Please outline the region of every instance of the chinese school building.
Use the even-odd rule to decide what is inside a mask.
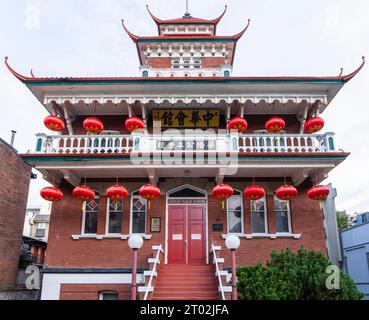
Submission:
[[[133,251],[128,246],[129,235],[140,234],[145,241],[138,253],[138,277],[140,299],[220,299],[229,297],[231,256],[223,242],[229,234],[237,234],[242,243],[236,253],[237,265],[252,265],[266,262],[272,250],[289,248],[296,251],[303,245],[306,249],[327,252],[322,210],[318,201],[311,200],[306,194],[309,189],[321,183],[349,154],[340,150],[333,133],[321,131],[324,112],[343,86],[359,72],[364,63],[355,71],[347,75],[312,77],[232,77],[232,71],[237,45],[246,35],[249,24],[238,34],[231,36],[217,36],[217,28],[224,14],[213,20],[194,18],[188,13],[180,19],[161,20],[149,12],[160,33],[156,36],[140,37],[131,32],[123,22],[123,28],[138,51],[141,77],[109,78],[44,78],[23,76],[6,63],[9,69],[35,96],[48,112],[63,121],[62,132],[52,135],[47,129],[36,137],[34,152],[22,155],[22,159],[38,170],[48,182],[63,192],[63,200],[53,203],[42,295],[42,299],[130,299]],[[94,190],[94,197],[83,204],[73,197],[73,189],[84,184]],[[129,192],[123,200],[111,200],[105,191],[117,182]],[[244,196],[245,187],[257,184],[266,194],[256,201]],[[283,185],[294,186],[299,193],[288,200],[277,197],[276,190]],[[148,184],[160,189],[160,197],[150,200],[143,196],[141,187]],[[233,194],[224,201],[213,195],[213,188],[232,186]],[[266,124],[272,117],[276,128]],[[93,118],[86,126],[86,118]],[[319,125],[310,127],[318,119]]]

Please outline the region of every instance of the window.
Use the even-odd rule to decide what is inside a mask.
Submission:
[[[100,300],[117,300],[119,299],[118,294],[117,292],[101,292],[100,295]]]
[[[123,201],[111,201],[109,198],[107,201],[108,212],[107,214],[106,233],[109,234],[120,234],[121,232],[122,223],[123,207]]]
[[[227,205],[228,227],[228,233],[243,233],[243,206],[242,202],[243,200],[242,195],[240,191],[235,191],[233,196],[227,199]]]
[[[147,201],[139,195],[138,191],[132,194],[131,211],[131,217],[130,221],[131,225],[130,227],[131,229],[131,233],[135,233],[144,234],[146,233],[146,225],[147,205]]]
[[[276,232],[279,233],[291,233],[290,211],[290,201],[280,200],[275,196],[274,199],[274,207],[276,226]]]
[[[83,233],[86,234],[96,234],[97,232],[98,212],[98,210],[99,198],[97,197],[93,200],[85,203],[84,207],[83,222]]]
[[[37,223],[37,227],[35,233],[35,237],[37,238],[41,238],[45,237],[46,229],[46,223]]]
[[[251,210],[252,232],[252,233],[259,234],[263,234],[268,233],[267,222],[267,221],[266,198],[265,198],[255,201],[250,201]]]

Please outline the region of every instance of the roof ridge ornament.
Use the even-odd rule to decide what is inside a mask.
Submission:
[[[189,2],[190,1],[186,0],[186,11],[183,17],[185,19],[191,19],[192,17],[190,13],[189,12]]]
[[[124,20],[123,18],[121,21],[123,28],[132,40],[136,43],[139,39],[139,37],[129,31],[125,25]]]
[[[342,74],[340,77],[344,82],[348,82],[349,81],[357,75],[365,65],[366,61],[366,60],[365,56],[362,56],[362,63],[356,70],[349,74],[344,76]]]
[[[245,28],[239,33],[233,36],[233,38],[237,41],[243,36],[248,29],[250,25],[251,21],[251,19],[248,19],[248,22]]]

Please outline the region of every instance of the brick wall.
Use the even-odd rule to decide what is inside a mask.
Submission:
[[[47,267],[70,268],[130,268],[132,264],[132,255],[127,240],[113,239],[98,240],[94,239],[73,240],[70,235],[77,235],[81,234],[82,213],[81,202],[73,199],[71,195],[73,189],[66,181],[61,187],[64,194],[63,201],[54,204],[51,217],[48,250],[46,261]],[[152,233],[152,240],[146,241],[144,247],[140,250],[139,259],[139,266],[148,267],[147,258],[153,254],[152,247],[154,245],[164,244],[165,216],[165,198],[158,200],[153,200],[151,207],[148,213],[147,224],[147,233],[150,234],[150,217],[161,217],[161,233]],[[98,223],[98,234],[104,234],[106,223],[106,197],[102,196],[100,200]],[[129,234],[130,197],[124,201],[122,228],[122,234]]]
[[[161,68],[159,69],[171,68],[172,60],[172,58],[170,57],[160,57],[156,58],[148,58],[148,64],[153,68]]]
[[[62,284],[60,294],[60,300],[99,300],[99,292],[114,292],[118,293],[118,300],[130,300],[130,285],[110,284]]]
[[[25,216],[28,193],[31,174],[31,168],[22,161],[14,152],[11,148],[0,139],[0,231],[0,289],[15,288],[19,259],[21,251],[23,227]]]
[[[213,58],[208,57],[200,59],[202,60],[201,68],[218,68],[226,63],[226,59],[224,58],[215,57]]]
[[[82,218],[81,203],[71,197],[72,188],[65,182],[61,187],[65,196],[62,202],[54,204],[51,220],[47,259],[46,260],[47,266],[53,268],[130,268],[132,256],[126,240],[110,239],[99,240],[93,239],[72,240],[71,234],[81,234],[81,224]],[[297,250],[302,246],[311,250],[325,251],[325,245],[322,213],[318,203],[308,199],[306,193],[308,185],[299,189],[300,195],[291,203],[292,233],[303,233],[300,240],[279,238],[273,241],[269,238],[255,239],[250,240],[242,239],[241,248],[237,251],[238,265],[252,265],[258,262],[265,262],[269,257],[271,251],[286,248]],[[209,219],[209,246],[213,243],[223,245],[222,254],[225,258],[225,265],[230,266],[229,255],[224,245],[224,241],[221,236],[227,232],[227,220],[226,211],[222,209],[220,201],[210,196],[208,205]],[[152,256],[152,245],[165,244],[165,197],[152,201],[151,209],[148,214],[146,233],[150,234],[150,217],[161,217],[161,233],[152,233],[152,240],[146,240],[144,246],[139,253],[139,267],[148,268],[147,258]],[[104,234],[106,221],[106,198],[101,196],[98,223],[98,234]],[[268,198],[268,221],[269,233],[275,233],[273,197],[271,194]],[[130,198],[124,201],[124,210],[122,228],[122,234],[129,234],[129,222]],[[245,233],[251,233],[251,221],[249,203],[244,201],[244,211]],[[224,224],[224,232],[212,232],[212,224]]]

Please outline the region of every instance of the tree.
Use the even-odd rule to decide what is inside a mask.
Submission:
[[[337,218],[337,222],[338,228],[340,231],[346,229],[350,227],[349,218],[346,212],[347,211],[337,211],[336,214]]]
[[[326,286],[326,280],[329,275],[326,271],[328,266],[332,265],[328,259],[320,252],[310,251],[301,248],[296,254],[288,249],[284,251],[272,253],[270,261],[264,266],[260,264],[250,267],[242,267],[237,269],[239,298],[242,300],[360,300],[364,295],[358,291],[352,279],[339,270],[339,289],[328,289]]]

